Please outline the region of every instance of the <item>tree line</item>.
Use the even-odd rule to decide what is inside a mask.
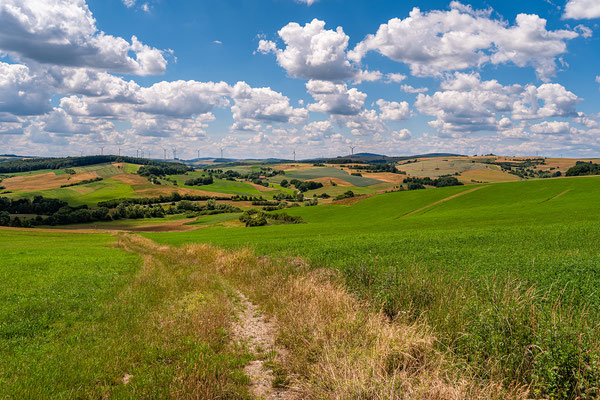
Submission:
[[[113,199],[97,203],[97,207],[117,208],[120,204],[131,205],[135,204],[144,205],[157,204],[178,202],[182,200],[197,201],[206,201],[211,199],[220,200],[230,200],[230,197],[218,197],[202,195],[190,195],[186,194],[182,195],[177,192],[174,192],[169,195],[161,195],[157,197],[126,198]]]
[[[295,224],[304,223],[304,220],[299,216],[291,216],[285,213],[278,213],[272,214],[257,210],[253,209],[244,212],[239,218],[240,221],[246,225],[246,227],[252,227],[269,225],[276,224]]]
[[[96,177],[96,178],[84,180],[78,182],[67,184],[62,185],[59,187],[63,188],[92,183],[100,181],[104,180],[103,179],[102,177]]]
[[[93,156],[72,157],[60,158],[36,158],[20,160],[8,161],[0,163],[0,173],[14,173],[41,170],[44,169],[63,169],[115,162],[120,163],[127,163],[143,165],[151,165],[168,167],[173,165],[188,168],[184,164],[152,160],[134,157],[109,155],[97,155]]]
[[[280,185],[285,188],[289,187],[291,185],[295,186],[297,190],[301,192],[305,192],[309,190],[314,190],[323,187],[323,184],[319,182],[309,181],[302,181],[298,179],[291,179],[289,182],[285,179],[281,181]]]
[[[201,176],[196,178],[192,178],[185,181],[185,185],[190,186],[197,186],[208,185],[213,184],[214,181],[212,176],[210,175],[208,176]]]
[[[600,164],[596,164],[589,162],[582,162],[578,161],[575,166],[568,169],[565,176],[574,176],[595,175],[600,175]]]
[[[464,185],[456,177],[452,176],[442,176],[436,179],[432,179],[429,177],[409,177],[405,178],[403,182],[406,183],[409,190],[424,189],[426,184],[428,186],[440,187],[459,186]]]

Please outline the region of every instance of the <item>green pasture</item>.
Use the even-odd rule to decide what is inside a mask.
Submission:
[[[0,358],[0,398],[66,398],[93,376],[95,366],[102,358],[101,334],[86,324],[94,324],[106,317],[105,303],[121,288],[139,266],[139,258],[128,253],[106,246],[115,240],[108,235],[80,235],[59,233],[0,231]]]
[[[170,178],[174,178],[177,182],[179,187],[184,187],[199,190],[227,194],[232,194],[262,197],[267,198],[271,198],[276,194],[283,192],[287,193],[291,193],[290,190],[281,188],[279,185],[275,185],[277,190],[260,191],[253,186],[246,182],[232,181],[221,179],[214,179],[214,183],[209,185],[195,186],[189,186],[185,185],[185,181],[189,179],[205,175],[207,174],[197,171],[193,172],[190,172],[186,175],[171,175]]]
[[[127,184],[114,179],[107,178],[101,181],[64,188],[51,189],[38,191],[16,192],[4,195],[3,196],[11,198],[31,198],[38,195],[44,197],[61,199],[73,206],[84,205],[94,206],[99,202],[117,198],[134,197],[140,197],[131,186]]]
[[[260,254],[303,257],[315,268],[331,268],[337,270],[353,290],[380,303],[391,318],[425,319],[432,327],[442,346],[472,366],[481,379],[499,375],[510,381],[531,385],[537,396],[549,398],[595,398],[600,380],[600,293],[600,254],[597,249],[600,242],[600,177],[552,179],[398,192],[378,195],[349,206],[336,205],[287,209],[286,213],[302,216],[307,224],[241,228],[217,227],[178,233],[147,233],[143,235],[162,243],[175,244],[207,242],[227,247],[252,247]]]
[[[0,361],[0,399],[91,399],[178,398],[181,393],[194,393],[198,390],[208,391],[208,398],[247,399],[247,379],[241,371],[248,360],[243,348],[230,346],[228,327],[231,310],[227,309],[226,287],[215,277],[181,263],[172,255],[142,265],[141,256],[114,247],[120,239],[108,235],[72,233],[0,230]]]
[[[444,188],[383,194],[369,198],[351,206],[335,205],[287,209],[286,213],[302,216],[309,224],[230,229],[206,229],[199,231],[176,233],[149,233],[144,235],[163,243],[177,244],[205,241],[227,246],[252,246],[264,253],[291,253],[305,257],[313,264],[343,269],[365,258],[365,254],[377,255],[380,265],[418,263],[459,274],[485,275],[515,273],[520,277],[549,286],[556,282],[560,286],[576,284],[574,290],[586,293],[595,283],[600,284],[600,256],[596,251],[596,243],[600,243],[599,219],[600,178],[575,178],[479,185],[481,189],[470,191],[478,186]],[[469,192],[406,217],[401,217],[420,208],[465,191]]]

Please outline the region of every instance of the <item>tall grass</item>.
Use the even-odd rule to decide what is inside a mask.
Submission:
[[[278,342],[288,350],[276,359],[279,369],[286,371],[287,383],[299,399],[489,399],[526,398],[527,389],[519,387],[508,388],[492,380],[481,381],[463,364],[436,347],[437,341],[427,324],[419,320],[398,319],[393,322],[379,309],[349,293],[339,274],[329,270],[313,270],[301,259],[258,257],[250,250],[226,251],[207,245],[186,245],[180,249],[180,258],[187,258],[193,263],[212,266],[230,282],[239,287],[276,319],[279,329]]]

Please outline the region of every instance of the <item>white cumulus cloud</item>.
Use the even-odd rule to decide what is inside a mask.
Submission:
[[[278,64],[287,71],[290,77],[317,80],[340,80],[361,77],[364,81],[365,75],[360,74],[360,70],[351,65],[346,55],[349,38],[340,26],[335,30],[325,29],[325,22],[317,19],[302,26],[294,22],[288,24],[278,31],[279,36],[285,44],[285,49],[279,49],[274,41],[268,41],[263,39],[259,41],[258,51],[264,53],[272,53],[276,55]],[[366,77],[374,78],[373,74]]]
[[[21,61],[30,60],[43,64],[77,67],[86,67],[100,70],[140,75],[151,75],[160,74],[165,71],[167,63],[162,51],[144,44],[133,35],[129,41],[123,38],[109,35],[97,29],[95,19],[84,0],[2,0],[0,4],[0,49]]]
[[[600,18],[600,3],[596,0],[569,0],[566,5],[563,17],[570,19],[593,19]]]
[[[510,26],[502,20],[491,18],[491,10],[478,11],[453,0],[448,11],[435,10],[430,12],[423,12],[418,8],[414,8],[406,19],[394,18],[381,25],[376,33],[369,35],[349,53],[349,59],[359,63],[369,51],[376,51],[396,61],[408,64],[414,76],[440,76],[443,72],[477,68],[487,63],[497,64],[512,62],[520,67],[533,66],[540,78],[547,79],[555,74],[556,67],[556,58],[566,52],[566,41],[579,36],[576,31],[562,30],[550,31],[546,29],[546,20],[536,15],[519,14],[514,25]]]
[[[327,81],[314,80],[310,80],[306,85],[308,91],[317,102],[306,106],[311,111],[320,112],[338,115],[356,115],[363,109],[367,95],[353,87],[349,89],[345,83],[335,83]]]

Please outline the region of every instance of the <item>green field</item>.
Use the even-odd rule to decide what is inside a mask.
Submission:
[[[139,260],[131,254],[106,247],[113,239],[106,235],[70,235],[43,232],[35,233],[0,231],[0,251],[2,255],[0,262],[0,383],[3,388],[1,398],[42,398],[54,393],[66,398],[69,392],[85,379],[83,368],[89,368],[101,359],[87,359],[87,357],[100,357],[99,337],[80,335],[93,332],[93,327],[85,325],[98,323],[104,318],[106,310],[101,306],[122,287],[139,266]]]
[[[555,281],[561,286],[577,282],[576,289],[588,294],[594,283],[587,284],[588,279],[600,285],[600,275],[594,274],[600,267],[594,244],[600,237],[600,232],[595,232],[600,214],[595,199],[600,198],[600,178],[577,178],[573,179],[550,180],[483,185],[480,189],[425,209],[402,219],[403,215],[455,194],[471,190],[475,186],[443,188],[433,190],[389,193],[369,198],[352,206],[328,206],[288,209],[287,213],[302,216],[309,224],[264,227],[253,229],[204,230],[185,233],[159,234],[145,234],[158,242],[178,244],[194,241],[206,241],[222,245],[250,245],[265,253],[290,252],[307,258],[312,264],[345,268],[368,254],[376,255],[381,266],[394,263],[409,264],[414,261],[459,274],[486,275],[497,273],[516,273],[521,277],[549,286]],[[561,197],[552,198],[568,190]]]
[[[73,168],[76,173],[96,172],[98,176],[103,178],[107,178],[123,173],[120,169],[116,167],[112,164],[99,164],[90,166]]]
[[[140,197],[130,185],[114,179],[107,178],[101,181],[70,187],[44,190],[38,191],[16,192],[4,195],[10,198],[31,198],[37,195],[50,198],[56,198],[68,202],[71,206],[86,205],[93,206],[99,202],[117,198],[132,197]]]
[[[189,269],[189,265],[178,264],[177,258],[170,259],[160,254],[143,265],[138,255],[113,247],[117,240],[109,235],[11,231],[3,229],[0,233],[0,382],[0,399],[142,398],[174,398],[179,393],[190,393],[201,390],[210,398],[246,398],[247,380],[240,370],[247,361],[243,349],[230,347],[227,330],[231,311],[227,309],[226,290],[217,277]],[[196,360],[203,366],[199,369],[187,360]],[[135,252],[135,243],[128,243],[129,250]],[[218,305],[205,301],[214,298]],[[147,257],[154,249],[145,249]]]
[[[482,378],[496,370],[506,371],[507,378],[538,385],[542,393],[560,398],[572,392],[574,360],[593,366],[599,361],[597,326],[600,319],[600,255],[597,250],[600,241],[599,218],[600,179],[593,177],[519,182],[392,193],[372,197],[351,206],[327,206],[290,209],[287,213],[302,216],[308,224],[246,228],[211,228],[188,232],[164,234],[150,233],[144,235],[161,243],[180,244],[192,242],[207,242],[228,247],[252,246],[259,254],[290,254],[303,257],[315,268],[333,268],[342,272],[348,284],[358,292],[383,303],[383,307],[390,316],[408,312],[415,318],[427,318],[444,344],[477,368]],[[591,366],[578,380],[585,381],[588,389],[600,380],[600,369]],[[530,346],[538,346],[534,352]]]
[[[181,232],[146,232],[141,235],[160,244],[175,246],[205,242],[236,251],[250,248],[255,254],[283,262],[298,257],[306,261],[311,270],[336,271],[345,288],[383,312],[389,320],[399,324],[425,324],[436,339],[436,349],[479,382],[500,382],[508,388],[528,387],[532,398],[597,398],[600,394],[600,254],[597,247],[600,242],[600,177],[580,177],[499,183],[386,193],[368,197],[353,204],[290,208],[282,211],[302,218],[307,223],[246,228],[235,222],[239,213],[203,216],[185,225],[196,230]],[[231,281],[225,282],[218,265],[215,270],[188,268],[199,259],[185,250],[126,244],[132,253],[153,254],[151,266],[140,268],[141,258],[114,247],[115,239],[107,235],[1,230],[0,239],[0,385],[7,388],[8,397],[153,397],[168,397],[174,393],[170,382],[179,374],[194,376],[186,359],[202,359],[205,364],[224,372],[227,390],[235,399],[246,396],[246,381],[241,370],[247,357],[242,349],[229,347]],[[217,313],[220,324],[203,339],[192,329],[180,338],[177,331],[161,330],[173,303],[189,298],[191,292],[221,301],[202,302],[202,311],[193,317],[213,321],[204,313]],[[78,187],[39,192],[46,196],[53,192],[75,204],[92,204],[103,199],[135,196],[131,186],[109,179]],[[244,182],[217,181],[198,189],[222,192],[267,195]],[[115,229],[173,222],[182,216],[91,224],[100,228]],[[132,385],[117,384],[124,374],[142,377]],[[353,188],[357,193],[370,193],[382,184]],[[349,189],[337,186],[318,189],[331,194]],[[178,181],[188,179],[192,174],[177,176]],[[242,257],[251,266],[261,265]]]

